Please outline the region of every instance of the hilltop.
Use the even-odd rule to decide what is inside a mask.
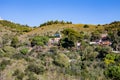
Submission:
[[[84,31],[85,32],[89,32],[97,30],[102,30],[100,31],[104,30],[104,27],[102,25],[98,25],[86,24],[53,24],[49,25],[45,25],[41,27],[37,27],[33,30],[23,35],[24,36],[37,35],[42,35],[40,36],[47,35],[51,36],[57,32],[59,32],[67,28],[70,28],[75,30],[79,32]],[[85,28],[87,27],[83,27],[87,25],[89,27]]]

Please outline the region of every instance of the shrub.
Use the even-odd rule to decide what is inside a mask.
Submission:
[[[60,53],[56,55],[54,61],[54,62],[57,66],[64,67],[68,67],[70,65],[69,60],[69,58],[64,54]]]
[[[33,72],[37,74],[43,74],[45,70],[43,66],[38,66],[35,64],[30,64],[29,66],[28,64],[27,71]]]
[[[16,52],[15,48],[14,48],[10,46],[5,46],[4,45],[3,50],[6,54],[5,56],[10,56],[16,53]]]
[[[23,80],[23,77],[26,75],[24,73],[17,69],[16,69],[13,74],[14,77],[15,75],[15,80]]]
[[[111,53],[112,49],[112,48],[108,46],[100,47],[100,46],[96,48],[96,51],[100,52],[99,53],[97,57],[103,59],[107,54]]]
[[[28,52],[28,48],[24,48],[20,50],[20,53],[24,55],[26,55]]]
[[[25,57],[23,54],[19,53],[12,55],[11,59],[12,58],[17,59],[21,59]]]
[[[33,75],[35,74],[31,73],[28,75],[28,79],[26,80],[39,80]]]
[[[90,40],[92,41],[99,40],[101,38],[100,33],[99,31],[95,31],[91,33],[91,36]]]
[[[14,37],[13,39],[12,37],[11,46],[16,48],[17,46],[18,48],[19,41],[17,37]]]
[[[4,34],[2,37],[2,45],[4,46],[8,45],[11,39],[12,35],[8,34]]]
[[[105,73],[106,77],[107,77],[113,80],[120,80],[120,66],[112,66],[108,67],[105,71]]]
[[[89,26],[87,25],[82,26],[85,28],[89,28]]]
[[[36,36],[32,39],[31,44],[31,46],[36,46],[34,45],[42,46],[46,44],[48,42],[49,38],[45,36]]]
[[[10,60],[2,60],[2,62],[0,64],[0,71],[4,70],[7,65],[10,65]]]
[[[120,54],[117,54],[115,57],[115,60],[118,64],[120,61]]]

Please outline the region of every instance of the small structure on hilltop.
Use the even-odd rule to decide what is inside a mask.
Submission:
[[[100,45],[108,45],[108,46],[112,44],[109,39],[108,36],[108,34],[106,32],[105,34],[101,34],[101,38],[99,40],[95,40],[95,41],[89,43],[89,44]]]
[[[57,32],[52,36],[54,37],[50,38],[48,44],[49,42],[49,45],[59,44],[59,42],[61,38],[61,34],[58,32]]]
[[[101,36],[100,43],[98,44],[103,45],[108,45],[108,46],[112,44],[109,39],[108,36],[108,34],[106,32],[105,34],[101,34]]]

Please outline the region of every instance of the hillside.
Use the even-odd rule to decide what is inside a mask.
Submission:
[[[32,28],[31,27],[27,25],[23,25],[9,21],[5,20],[0,20],[0,27],[13,32],[21,33],[24,32],[22,33],[27,32],[28,32],[32,30]]]
[[[9,21],[0,21],[0,80],[120,80],[120,26],[120,22],[113,22],[109,24],[101,25],[79,24],[57,23],[57,24],[53,22],[53,24],[44,24],[43,23],[41,27],[32,28],[28,26],[14,23]],[[53,35],[56,34],[57,36]]]
[[[25,37],[33,35],[50,35],[51,36],[57,32],[59,32],[67,28],[70,28],[75,30],[79,32],[84,31],[85,32],[89,32],[97,30],[102,30],[100,31],[104,30],[104,27],[102,26],[92,25],[88,24],[89,27],[87,28],[83,28],[85,27],[83,26],[87,24],[52,24],[53,25],[41,26],[43,27],[38,27],[35,29],[23,35],[22,37]]]

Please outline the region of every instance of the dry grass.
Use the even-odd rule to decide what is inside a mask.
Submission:
[[[105,28],[102,26],[92,25],[88,24],[89,26],[89,28],[84,28],[84,26],[83,28],[84,24],[63,24],[65,25],[61,24],[55,24],[51,25],[40,27],[37,28],[21,36],[22,38],[25,37],[35,35],[51,35],[58,31],[61,31],[65,29],[66,28],[71,28],[77,31],[82,32],[80,31],[89,32],[97,30],[102,30]]]

